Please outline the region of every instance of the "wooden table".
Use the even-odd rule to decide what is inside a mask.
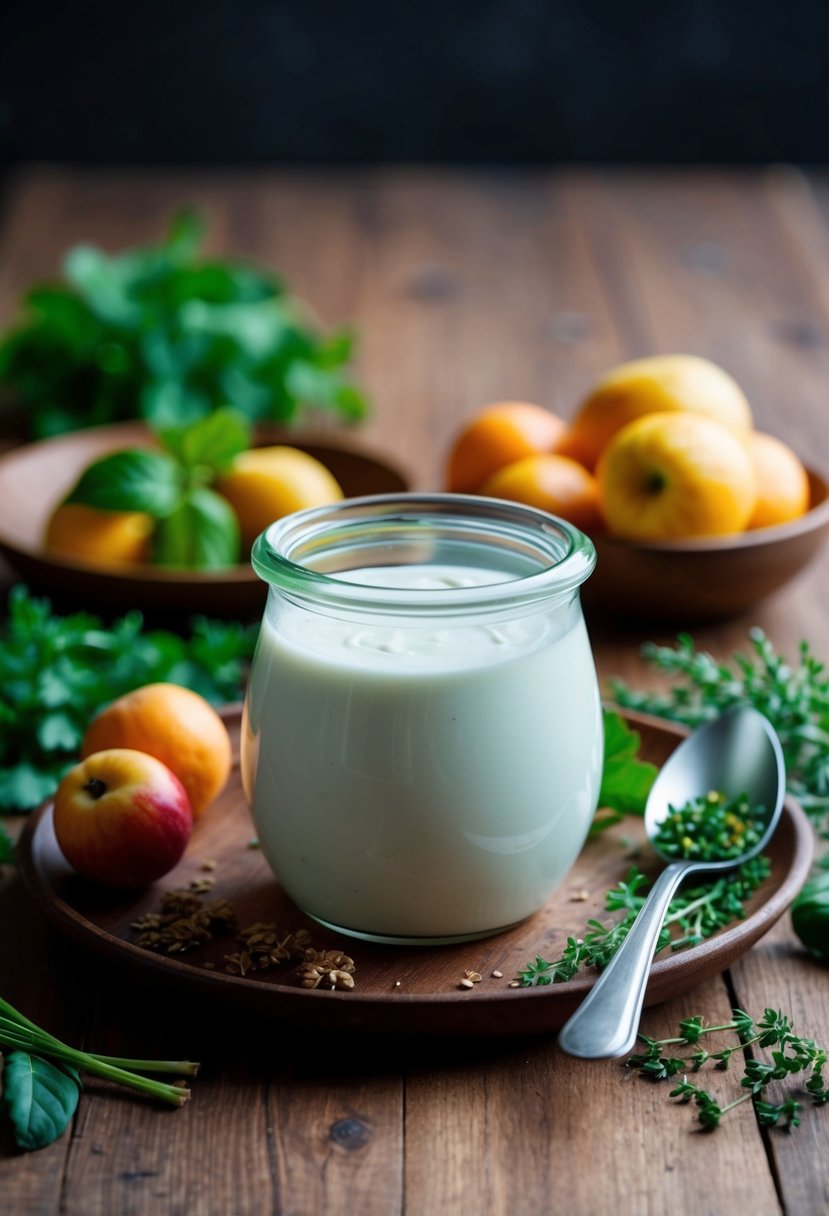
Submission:
[[[489,399],[537,399],[567,417],[594,376],[625,357],[684,350],[712,357],[734,373],[750,397],[758,423],[814,457],[829,456],[829,190],[791,170],[746,173],[555,173],[393,171],[223,174],[26,172],[7,189],[0,231],[0,319],[8,321],[17,294],[31,279],[54,272],[65,246],[86,237],[112,248],[160,235],[171,207],[193,201],[207,213],[212,245],[277,266],[329,323],[352,320],[362,332],[360,373],[376,404],[364,437],[400,455],[422,488],[440,485],[442,455],[459,420]],[[0,1196],[8,1213],[197,1214],[447,1213],[690,1214],[817,1214],[829,1210],[829,1111],[808,1107],[797,1133],[762,1132],[746,1103],[712,1137],[694,1133],[690,1111],[670,1104],[666,1087],[644,1083],[612,1063],[586,1063],[563,1057],[552,1041],[435,1042],[330,1040],[275,1022],[250,1025],[221,1008],[159,994],[100,969],[49,930],[13,876],[0,887],[0,982],[4,995],[63,1038],[114,1054],[196,1055],[206,1063],[187,1108],[168,1114],[90,1083],[70,1134],[38,1154],[18,1155],[4,1129],[0,1143]],[[800,953],[786,920],[731,971],[645,1018],[648,1031],[661,1036],[692,1012],[720,1021],[735,1003],[759,1015],[767,1005],[790,1011],[801,1031],[829,1043],[829,972]],[[721,657],[745,645],[748,625],[759,624],[792,658],[802,636],[829,657],[829,564],[826,553],[806,574],[744,619],[695,630],[697,641]],[[637,649],[645,634],[600,625],[591,633],[601,675],[649,681]]]

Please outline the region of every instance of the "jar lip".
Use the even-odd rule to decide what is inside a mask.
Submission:
[[[443,493],[403,492],[343,499],[335,504],[297,511],[271,524],[254,542],[251,560],[256,574],[271,586],[301,598],[334,606],[379,611],[386,609],[463,613],[476,609],[516,606],[572,595],[593,571],[597,557],[592,540],[569,522],[534,507],[484,496]],[[348,581],[346,570],[334,575],[311,568],[290,557],[300,546],[325,552],[325,537],[345,536],[371,525],[423,529],[418,538],[427,540],[430,528],[452,527],[461,539],[466,531],[470,539],[488,533],[494,541],[505,542],[523,535],[539,554],[539,569],[502,581],[471,586],[444,588],[401,588]]]

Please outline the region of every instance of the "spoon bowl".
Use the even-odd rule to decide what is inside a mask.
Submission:
[[[628,934],[583,1003],[563,1027],[558,1045],[571,1055],[587,1058],[610,1058],[627,1053],[635,1043],[653,954],[666,911],[678,887],[690,873],[731,871],[759,854],[767,845],[779,821],[785,795],[785,766],[779,740],[769,721],[752,706],[738,706],[694,731],[672,754],[656,778],[648,798],[645,815],[646,832],[656,852],[655,836],[670,811],[715,789],[730,798],[746,795],[751,805],[764,810],[764,830],[755,845],[741,855],[720,861],[671,859],[653,885]]]

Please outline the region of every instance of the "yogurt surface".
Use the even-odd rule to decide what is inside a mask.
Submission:
[[[578,606],[542,605],[513,618],[339,617],[302,608],[273,595],[264,619],[246,703],[242,769],[261,846],[282,885],[304,912],[340,929],[378,939],[444,940],[485,934],[513,924],[538,909],[565,876],[583,844],[596,803],[601,770],[602,734],[598,687],[586,632]],[[413,590],[485,585],[506,580],[504,574],[462,566],[369,567],[340,576],[352,582]]]

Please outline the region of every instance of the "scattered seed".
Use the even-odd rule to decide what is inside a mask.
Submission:
[[[507,985],[511,988],[516,988],[521,986],[520,981],[514,980]]]
[[[587,890],[582,888],[571,892],[570,898],[570,902],[586,902],[589,898],[589,894]]]
[[[201,870],[211,872],[217,870],[217,861],[213,859],[208,859],[203,862],[201,866]]]
[[[465,973],[465,978],[473,983],[481,982],[482,978],[482,975],[476,971],[472,970],[466,970]]]
[[[474,987],[474,983],[470,978],[465,978],[460,981],[460,987],[466,989],[471,989]]]
[[[499,970],[495,970],[491,973],[493,978],[501,978],[503,977],[503,973]]]
[[[396,988],[400,988],[402,985],[400,980],[396,980],[398,981],[395,981],[394,986]]]

